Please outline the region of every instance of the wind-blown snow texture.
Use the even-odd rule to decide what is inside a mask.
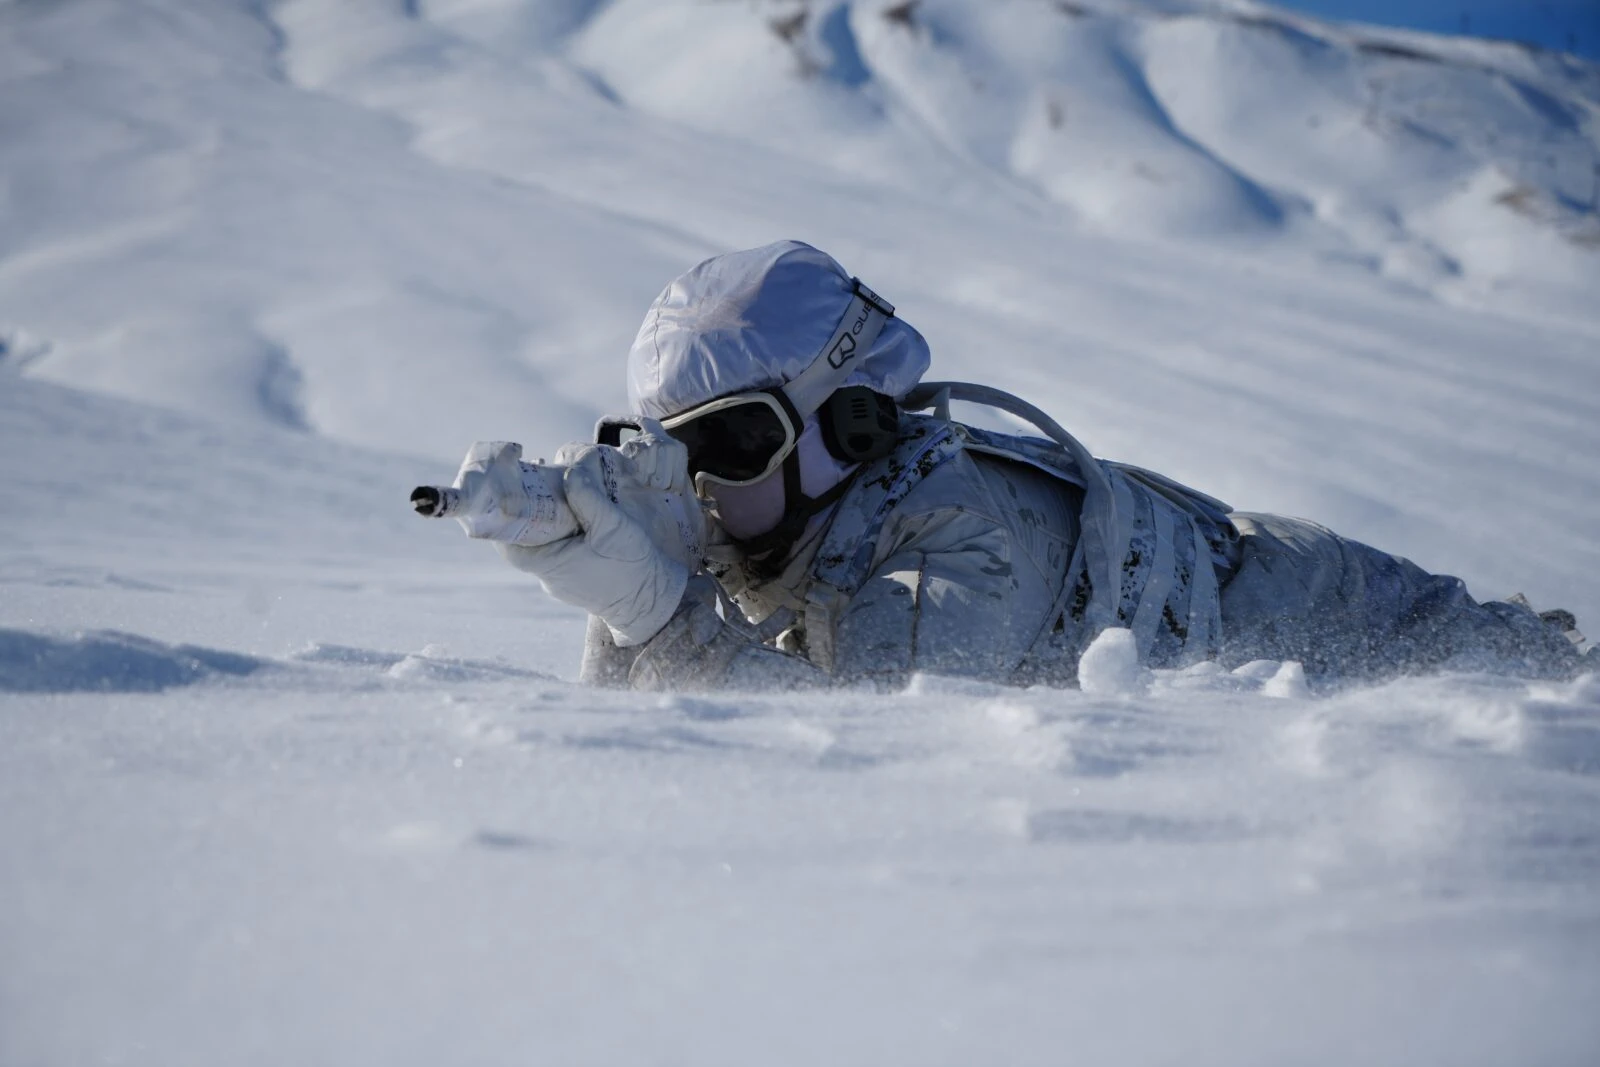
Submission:
[[[447,479],[472,439],[514,439],[545,455],[623,403],[622,356],[647,303],[667,280],[706,254],[793,235],[831,250],[930,337],[937,374],[1005,386],[1050,410],[1101,454],[1163,470],[1244,507],[1306,515],[1465,578],[1481,597],[1522,591],[1600,631],[1600,193],[1600,67],[1515,45],[1330,24],[1249,2],[388,0],[0,3],[0,1064],[565,1063],[1593,1063],[1600,1037],[1600,681],[1545,686],[1481,677],[1424,678],[1312,700],[1296,664],[1151,674],[1111,638],[1088,656],[1081,692],[1020,691],[926,677],[895,695],[652,697],[590,691],[573,684],[582,620],[448,524],[416,521],[404,502],[412,484]]]

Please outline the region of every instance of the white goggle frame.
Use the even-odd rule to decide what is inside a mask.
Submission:
[[[805,371],[781,388],[798,418],[798,425],[779,398],[765,391],[736,394],[716,399],[660,422],[667,431],[703,415],[748,403],[763,403],[772,408],[785,428],[786,440],[769,461],[765,470],[754,478],[739,480],[727,479],[701,471],[694,476],[695,492],[703,497],[705,484],[740,486],[752,484],[772,474],[795,449],[805,419],[815,412],[855,369],[857,359],[866,356],[887,321],[895,316],[895,308],[852,276],[852,298],[831,337]]]
[[[761,473],[747,479],[732,479],[701,471],[693,475],[696,495],[704,496],[706,484],[741,486],[753,484],[769,476],[780,467],[796,446],[801,428],[795,426],[783,405],[772,393],[763,391],[731,395],[715,399],[681,414],[661,420],[661,425],[668,431],[701,417],[720,411],[753,403],[765,404],[774,412],[785,433],[785,441],[774,453]]]

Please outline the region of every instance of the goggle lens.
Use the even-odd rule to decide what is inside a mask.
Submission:
[[[688,451],[688,467],[691,475],[702,472],[730,482],[749,482],[762,476],[773,459],[789,442],[788,431],[778,411],[766,402],[754,401],[716,410],[667,428],[667,433],[685,445]]]

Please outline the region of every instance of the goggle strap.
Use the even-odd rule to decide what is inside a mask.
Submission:
[[[775,577],[780,573],[794,543],[803,533],[810,519],[833,505],[850,489],[860,471],[860,467],[818,497],[812,498],[797,494],[798,504],[792,504],[782,521],[773,530],[739,542],[747,558],[747,566],[759,577],[768,578]]]
[[[887,322],[895,313],[894,307],[856,279],[852,277],[853,297],[835,331],[811,365],[781,390],[785,398],[802,417],[812,414],[838,389],[854,370],[858,360],[866,355]]]
[[[793,436],[796,441],[804,429],[804,422],[805,416],[798,409],[784,389],[779,387],[762,390],[772,396],[777,402],[783,411],[792,431]]]

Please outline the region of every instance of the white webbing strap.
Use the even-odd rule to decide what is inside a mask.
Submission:
[[[879,297],[857,279],[852,278],[854,293],[851,301],[833,334],[812,363],[782,389],[802,418],[820,409],[825,400],[838,389],[853,371],[858,360],[867,354],[886,323],[895,314],[894,307]]]

